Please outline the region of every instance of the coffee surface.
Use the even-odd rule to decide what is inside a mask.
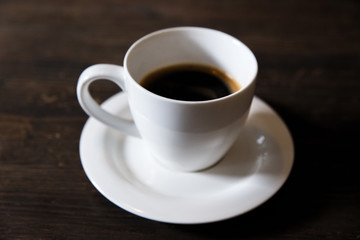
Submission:
[[[238,83],[221,70],[210,66],[194,64],[180,64],[162,68],[154,71],[145,76],[140,82],[141,85],[148,90],[158,95],[176,100],[191,101],[203,101],[217,99],[228,95],[241,89]]]

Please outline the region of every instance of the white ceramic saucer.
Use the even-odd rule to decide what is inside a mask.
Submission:
[[[167,169],[159,165],[148,152],[140,139],[129,137],[104,125],[93,118],[89,119],[83,129],[80,141],[80,155],[83,167],[88,177],[92,183],[105,197],[118,206],[130,212],[145,218],[163,222],[187,224],[204,223],[224,220],[245,213],[263,203],[276,193],[286,180],[293,165],[294,151],[292,138],[286,126],[279,116],[263,101],[255,97],[252,104],[248,121],[236,143],[222,160],[216,165],[204,171],[192,173],[179,172]],[[125,93],[120,93],[107,100],[103,105],[106,110],[124,116],[130,116]]]

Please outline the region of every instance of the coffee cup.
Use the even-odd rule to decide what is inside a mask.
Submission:
[[[123,66],[108,64],[97,64],[89,67],[82,72],[79,78],[77,88],[77,94],[80,105],[88,115],[117,130],[131,137],[140,138],[148,148],[151,155],[163,166],[174,170],[190,172],[203,170],[216,164],[226,153],[237,139],[246,120],[253,97],[257,72],[257,61],[250,49],[237,39],[225,33],[212,29],[197,27],[175,27],[154,32],[145,36],[138,40],[130,47],[125,56]],[[126,94],[133,121],[127,120],[106,111],[94,100],[89,92],[90,83],[100,79],[107,79],[118,85]],[[210,77],[215,83],[226,84],[228,91],[220,95],[214,95],[214,88],[208,84]],[[165,86],[167,81],[175,79],[171,86],[165,89],[163,93],[156,90]],[[158,86],[153,89],[144,83],[150,83],[157,82]],[[189,95],[178,97],[178,93],[182,93],[189,88]],[[195,94],[205,95],[205,98],[192,98]],[[204,79],[194,86],[192,84],[197,81],[200,77]],[[192,79],[184,85],[182,79]],[[169,92],[176,90],[176,94],[165,95]],[[229,80],[234,87],[228,87]]]

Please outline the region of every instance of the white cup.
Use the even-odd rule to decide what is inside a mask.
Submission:
[[[123,67],[109,64],[99,64],[91,66],[84,70],[78,79],[77,94],[80,105],[86,113],[111,127],[129,135],[140,138],[144,141],[155,158],[163,165],[174,170],[187,171],[197,171],[205,169],[217,163],[226,153],[238,137],[241,128],[245,123],[254,93],[255,83],[257,72],[257,62],[251,50],[234,37],[219,31],[200,27],[177,27],[157,31],[145,36],[134,43],[126,53]],[[241,87],[239,91],[218,99],[205,101],[183,101],[166,98],[155,94],[142,87],[138,82],[151,71],[164,67],[183,63],[192,63],[209,65],[221,69],[238,82]],[[89,84],[99,79],[107,79],[117,84],[127,95],[130,109],[134,122],[123,119],[105,111],[94,101],[89,92]]]

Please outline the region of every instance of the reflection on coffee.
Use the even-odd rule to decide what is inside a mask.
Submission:
[[[241,88],[237,82],[221,70],[211,66],[196,64],[180,64],[162,68],[154,71],[145,76],[140,82],[141,85],[148,90],[158,95],[176,100],[191,101],[202,101],[211,100],[223,97],[235,92]]]

